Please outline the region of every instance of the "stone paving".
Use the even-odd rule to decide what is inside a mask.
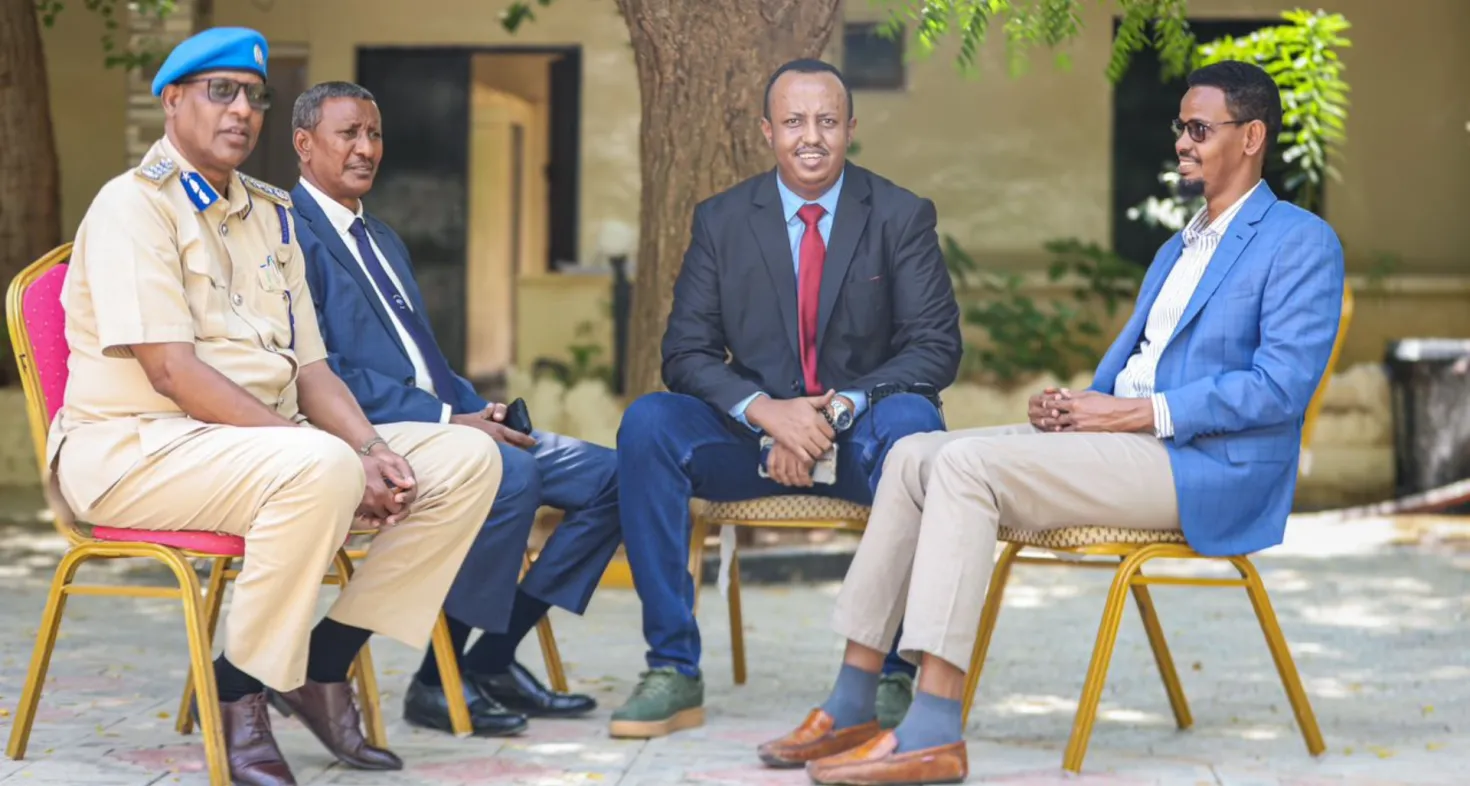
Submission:
[[[1194,729],[1177,732],[1134,609],[1126,617],[1082,778],[1065,776],[1059,768],[1109,576],[1106,572],[1019,567],[1013,579],[969,729],[971,783],[1217,784],[1221,786],[1367,784],[1464,784],[1470,771],[1469,557],[1450,548],[1388,546],[1384,527],[1312,524],[1294,524],[1289,543],[1258,559],[1330,747],[1321,759],[1308,757],[1245,596],[1236,589],[1156,588],[1154,595],[1196,719]],[[611,740],[605,731],[608,714],[624,698],[642,666],[638,607],[632,591],[602,591],[585,618],[555,612],[556,631],[575,688],[595,694],[603,705],[590,720],[537,722],[518,739],[457,739],[408,727],[400,720],[402,692],[419,655],[394,642],[373,640],[392,746],[409,762],[404,773],[362,773],[335,766],[298,723],[275,718],[282,744],[302,783],[365,786],[439,784],[793,786],[807,782],[803,773],[763,770],[752,753],[756,743],[782,732],[825,696],[841,645],[825,626],[837,586],[747,587],[744,598],[751,679],[741,688],[731,682],[727,615],[716,589],[703,594],[708,720],[704,728],[649,742]],[[0,759],[0,783],[11,784],[206,784],[201,750],[171,729],[186,660],[177,603],[84,597],[71,600],[27,759]],[[0,530],[0,735],[8,736],[59,541],[37,529]],[[524,662],[541,668],[533,640],[520,651]],[[157,573],[130,573],[131,581],[158,581]],[[97,576],[115,567],[88,566],[81,577]]]

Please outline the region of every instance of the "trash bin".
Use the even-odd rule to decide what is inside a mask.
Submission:
[[[1470,477],[1470,339],[1414,338],[1390,342],[1385,360],[1389,378],[1394,437],[1395,483],[1396,499],[1420,493]],[[1470,513],[1470,503],[1441,512],[1450,513]]]

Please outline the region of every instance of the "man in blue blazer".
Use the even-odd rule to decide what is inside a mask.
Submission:
[[[496,442],[504,464],[503,480],[490,516],[460,570],[445,603],[476,734],[510,735],[526,728],[526,717],[564,717],[585,714],[596,707],[591,697],[553,693],[515,660],[516,646],[553,605],[582,614],[620,540],[615,452],[558,434],[534,431],[528,436],[504,426],[505,406],[484,401],[466,380],[451,370],[431,332],[406,248],[394,231],[364,212],[360,199],[370,190],[382,153],[381,117],[371,94],[356,84],[333,82],[313,86],[298,99],[293,110],[294,143],[303,177],[292,193],[298,235],[330,365],[354,393],[371,422],[421,421],[454,423],[487,432]],[[405,719],[418,726],[450,730],[448,711],[432,648],[405,696]],[[517,580],[536,511],[544,503],[567,513],[518,589]],[[473,627],[484,631],[472,649],[463,651]]]
[[[1320,218],[1276,197],[1261,178],[1267,150],[1281,129],[1282,106],[1274,80],[1255,65],[1228,61],[1194,71],[1174,124],[1183,192],[1204,195],[1207,205],[1159,251],[1142,284],[1134,314],[1102,360],[1087,391],[1048,390],[1032,398],[1027,425],[913,435],[894,445],[876,494],[869,523],[837,602],[833,626],[848,639],[845,660],[830,698],[794,733],[760,747],[761,758],[772,764],[805,764],[817,783],[955,782],[967,773],[960,700],[1000,527],[1036,530],[1088,524],[1181,531],[1192,548],[1205,555],[1243,555],[1281,542],[1293,499],[1304,414],[1322,377],[1337,334],[1344,284],[1343,254],[1336,233]],[[918,691],[906,717],[893,732],[881,732],[873,721],[873,685],[899,619],[903,619],[900,654],[921,663]]]

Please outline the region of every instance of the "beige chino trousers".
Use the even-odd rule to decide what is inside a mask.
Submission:
[[[365,487],[361,456],[342,440],[313,428],[250,428],[215,426],[194,433],[169,448],[147,456],[84,515],[88,521],[113,527],[158,530],[205,530],[244,536],[246,553],[226,618],[226,656],[234,665],[274,689],[285,692],[304,684],[309,640],[322,579],[350,530]],[[376,534],[368,555],[327,613],[333,620],[394,638],[416,648],[426,647],[449,587],[488,514],[501,481],[500,454],[487,434],[465,426],[398,422],[377,427],[377,431],[414,471],[419,493],[406,520]],[[59,471],[69,469],[64,447]]]
[[[838,597],[833,624],[836,631],[853,642],[886,653],[901,621],[905,632],[898,646],[902,657],[916,663],[924,652],[967,670],[994,562],[999,527],[1033,530],[1095,525],[1165,530],[1180,527],[1168,453],[1159,440],[1150,434],[1046,433],[1024,424],[1002,427],[916,434],[898,441],[887,455],[867,527]]]

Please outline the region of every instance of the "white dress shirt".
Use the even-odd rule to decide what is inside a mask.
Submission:
[[[1173,437],[1174,427],[1164,394],[1155,391],[1156,373],[1160,358],[1184,313],[1228,226],[1244,204],[1259,187],[1259,182],[1211,223],[1206,207],[1196,213],[1182,232],[1184,247],[1181,257],[1168,274],[1148,314],[1140,343],[1115,381],[1114,390],[1116,396],[1123,398],[1152,398],[1155,433],[1161,439]]]
[[[408,354],[415,371],[415,386],[433,395],[437,395],[422,352],[400,321],[394,308],[374,280],[359,252],[356,239],[349,232],[355,220],[365,217],[360,203],[356,212],[350,210],[323,193],[304,178],[300,182],[306,192],[311,195],[338,233],[342,242],[361,268],[379,298]],[[377,261],[400,292],[404,292],[403,282],[399,279],[369,232],[368,241],[377,257]],[[444,403],[440,423],[448,423],[453,410],[449,403]]]

